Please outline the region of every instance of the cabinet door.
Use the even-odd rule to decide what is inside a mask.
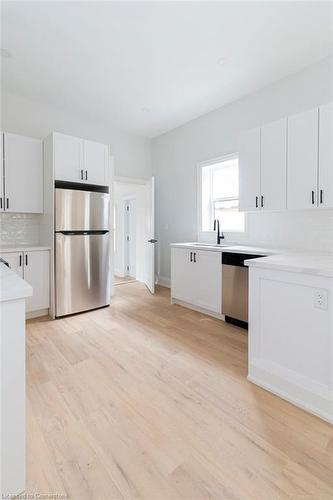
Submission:
[[[88,183],[98,185],[108,185],[108,147],[107,145],[91,141],[84,141],[85,167],[85,179]]]
[[[4,158],[5,180],[5,211],[10,212],[35,213],[43,213],[43,164],[42,141],[38,139],[5,133],[4,136]]]
[[[312,208],[317,206],[317,184],[318,162],[318,109],[313,109],[297,115],[292,116],[288,118],[288,164],[287,187],[287,207],[290,209],[299,209]]]
[[[73,182],[84,182],[83,141],[82,139],[57,133],[54,133],[54,170],[55,180],[59,180]]]
[[[190,261],[191,251],[192,250],[180,248],[171,248],[171,296],[179,300],[190,303],[194,303],[195,295],[195,289],[198,285],[194,274],[195,268],[195,264]]]
[[[319,198],[318,203],[319,207],[328,208],[333,208],[333,103],[322,106],[319,110],[319,187],[318,185],[319,193]]]
[[[203,250],[194,250],[194,256],[193,275],[195,284],[194,284],[192,292],[192,303],[197,306],[217,313],[221,313],[222,303],[222,274],[221,253]]]
[[[242,133],[240,137],[239,148],[239,207],[241,211],[251,211],[259,209],[260,183],[260,129],[256,128]]]
[[[9,264],[11,269],[18,275],[22,278],[23,278],[23,253],[21,252],[9,252],[5,253],[1,253],[0,256]]]
[[[285,118],[266,125],[261,128],[261,191],[260,206],[265,210],[277,210],[286,208],[287,184],[287,119]]]
[[[2,132],[0,132],[0,139],[1,137],[0,144],[0,212],[4,212],[4,202],[5,204],[4,195],[4,189],[3,180],[4,176],[3,165],[3,143],[4,137]]]
[[[24,253],[24,279],[33,287],[33,295],[26,299],[26,311],[28,312],[40,310],[49,308],[50,304],[49,268],[49,251],[32,251]]]

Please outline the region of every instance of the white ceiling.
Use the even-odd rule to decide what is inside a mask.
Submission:
[[[333,45],[333,2],[208,2],[2,2],[2,46],[12,54],[11,58],[3,57],[3,83],[5,88],[21,95],[88,116],[109,121],[124,130],[144,136],[155,136],[263,87],[329,55]],[[222,65],[218,63],[221,59],[226,60]]]

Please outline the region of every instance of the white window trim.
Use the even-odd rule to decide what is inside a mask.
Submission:
[[[236,152],[234,153],[228,154],[198,163],[197,166],[196,178],[197,188],[196,204],[197,212],[197,233],[198,241],[207,242],[212,242],[215,235],[213,228],[209,231],[202,231],[202,168],[206,166],[211,166],[226,161],[236,159],[240,156]],[[247,215],[245,212],[244,217],[244,230],[245,231],[241,232],[234,230],[225,231],[225,234],[233,233],[234,234],[243,234],[246,232],[247,224]]]

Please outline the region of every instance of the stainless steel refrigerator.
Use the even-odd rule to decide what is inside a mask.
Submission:
[[[55,301],[56,317],[85,311],[108,305],[110,301],[110,244],[109,221],[109,194],[107,188],[90,186],[76,186],[75,190],[56,186],[55,193]]]

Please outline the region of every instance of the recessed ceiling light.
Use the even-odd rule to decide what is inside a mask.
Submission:
[[[1,53],[1,57],[9,59],[10,58],[12,58],[12,55],[10,51],[4,48],[2,48],[0,49]]]
[[[145,106],[141,108],[141,111],[145,113],[149,113],[150,112],[150,108]]]
[[[227,58],[226,57],[222,57],[218,59],[217,63],[219,66],[223,66],[227,61]]]

